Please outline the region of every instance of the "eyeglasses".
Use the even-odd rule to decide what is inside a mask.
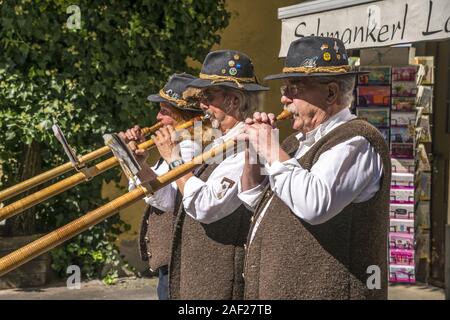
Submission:
[[[296,96],[304,90],[301,86],[294,84],[290,84],[288,85],[284,85],[280,87],[280,91],[281,95],[290,98],[292,98]]]
[[[223,94],[223,91],[221,90],[214,90],[208,89],[210,90],[205,90],[201,92],[200,97],[200,101],[205,104],[211,104],[214,99],[216,99],[218,95]]]

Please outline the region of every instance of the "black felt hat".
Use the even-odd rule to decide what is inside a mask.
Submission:
[[[254,73],[254,69],[251,59],[245,54],[237,51],[229,50],[219,50],[208,53],[203,63],[199,79],[192,81],[189,86],[197,88],[204,88],[212,86],[222,86],[229,87],[245,91],[265,91],[270,89],[259,84]]]
[[[356,71],[352,69],[348,62],[348,56],[344,44],[340,39],[328,37],[319,37],[314,36],[301,38],[291,43],[286,58],[283,73],[267,76],[264,80],[270,80],[301,77],[334,76],[368,73]]]
[[[178,109],[184,111],[184,110],[191,111],[204,112],[199,108],[197,109],[192,107],[192,104],[188,104],[186,100],[183,99],[183,92],[187,90],[190,83],[197,78],[191,75],[186,73],[180,74],[174,74],[170,77],[168,81],[158,94],[153,94],[147,97],[149,101],[157,103],[164,102],[168,103]]]

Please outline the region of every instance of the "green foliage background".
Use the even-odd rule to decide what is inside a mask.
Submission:
[[[60,146],[52,134],[51,126],[56,120],[79,155],[103,146],[102,133],[124,130],[133,124],[148,125],[155,120],[156,108],[146,101],[147,94],[158,91],[171,73],[190,71],[186,63],[187,56],[201,62],[214,43],[220,40],[217,31],[227,26],[230,14],[225,10],[225,0],[186,0],[88,1],[26,0],[0,1],[0,163],[3,174],[0,179],[0,190],[17,183],[19,160],[24,146],[36,141],[41,145],[42,170],[54,167],[67,161]],[[78,264],[86,277],[98,277],[105,264],[119,264],[118,250],[112,243],[127,227],[116,215],[52,251],[53,268],[63,275],[68,265]],[[119,181],[120,172],[117,168],[36,207],[38,233],[52,230],[107,202],[101,195],[102,181]],[[68,29],[66,24],[70,14],[66,13],[67,6],[77,4],[81,11],[81,29]]]

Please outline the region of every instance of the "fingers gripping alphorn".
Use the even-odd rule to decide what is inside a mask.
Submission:
[[[8,205],[7,205],[0,209],[0,221],[11,217],[22,212],[27,209],[65,191],[118,165],[118,161],[115,157],[111,157],[91,167],[87,168],[88,172],[80,172],[36,192]],[[201,121],[205,117],[197,117],[176,127],[176,130],[183,130],[192,127],[196,121]],[[152,139],[151,139],[139,144],[139,148],[147,150],[155,146]]]
[[[218,155],[222,155],[235,146],[236,142],[233,140],[229,140],[224,143],[194,158],[190,161],[177,167],[165,174],[158,177],[146,186],[140,185],[135,189],[92,211],[62,227],[1,258],[0,261],[0,276],[5,274],[59,245],[84,231],[108,218],[122,209],[131,205],[143,198],[147,194],[158,190],[188,173],[204,163]],[[275,118],[278,121],[289,118],[291,114],[287,111],[284,111]]]
[[[0,202],[4,201],[28,190],[32,188],[42,184],[48,181],[64,174],[74,169],[73,163],[69,162],[42,173],[8,188],[0,191]],[[80,164],[84,165],[101,157],[108,154],[110,151],[109,147],[105,146],[78,158]],[[142,131],[144,135],[148,135],[153,133],[162,127],[162,124],[159,122],[151,127],[143,128]]]

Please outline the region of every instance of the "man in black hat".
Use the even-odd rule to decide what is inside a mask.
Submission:
[[[240,198],[255,210],[247,243],[245,271],[245,299],[387,299],[387,244],[390,171],[390,160],[387,145],[378,130],[363,120],[356,119],[349,111],[355,82],[355,72],[350,68],[346,51],[341,40],[325,37],[305,37],[292,42],[288,52],[283,73],[267,77],[268,80],[283,79],[285,83],[281,88],[281,101],[293,115],[292,126],[297,132],[285,140],[281,149],[275,137],[273,114],[256,113],[246,121],[246,127],[240,139],[248,140],[251,146],[266,163],[253,164],[246,160],[240,183]],[[260,174],[262,169],[266,170],[267,175]]]
[[[159,275],[157,291],[159,300],[168,300],[168,268],[172,238],[172,230],[174,218],[174,209],[177,192],[177,185],[173,183],[157,191],[152,196],[143,198],[148,205],[143,216],[140,229],[139,244],[139,249],[142,260],[149,262],[150,271],[157,271]],[[188,84],[195,80],[194,76],[185,73],[172,75],[159,93],[150,95],[147,100],[159,104],[159,111],[156,118],[164,126],[176,126],[199,115],[202,111],[199,107],[199,102],[191,97],[187,98]],[[126,141],[144,170],[139,174],[143,181],[148,181],[169,171],[169,164],[161,158],[151,168],[147,163],[148,152],[137,148],[137,144],[146,141],[138,125],[119,134]],[[190,161],[193,156],[201,152],[201,146],[192,140],[185,140],[180,143],[180,151],[183,161]],[[130,189],[136,188],[134,183],[130,181]]]
[[[192,174],[188,174],[176,181],[182,196],[176,221],[169,274],[169,283],[170,297],[174,299],[243,299],[243,271],[244,245],[250,222],[250,213],[237,196],[237,184],[241,175],[244,161],[242,152],[233,153],[228,150],[226,158],[215,158],[213,163],[204,164]],[[189,86],[202,89],[201,108],[210,116],[212,126],[220,133],[210,146],[213,147],[235,137],[244,126],[243,120],[252,114],[261,104],[261,92],[268,89],[258,84],[255,77],[252,63],[248,56],[240,52],[229,50],[221,50],[209,53],[203,63],[199,79],[193,81]],[[170,164],[180,160],[180,156],[170,152],[176,144],[170,137],[174,128],[160,129],[161,135],[156,137],[161,156]]]

